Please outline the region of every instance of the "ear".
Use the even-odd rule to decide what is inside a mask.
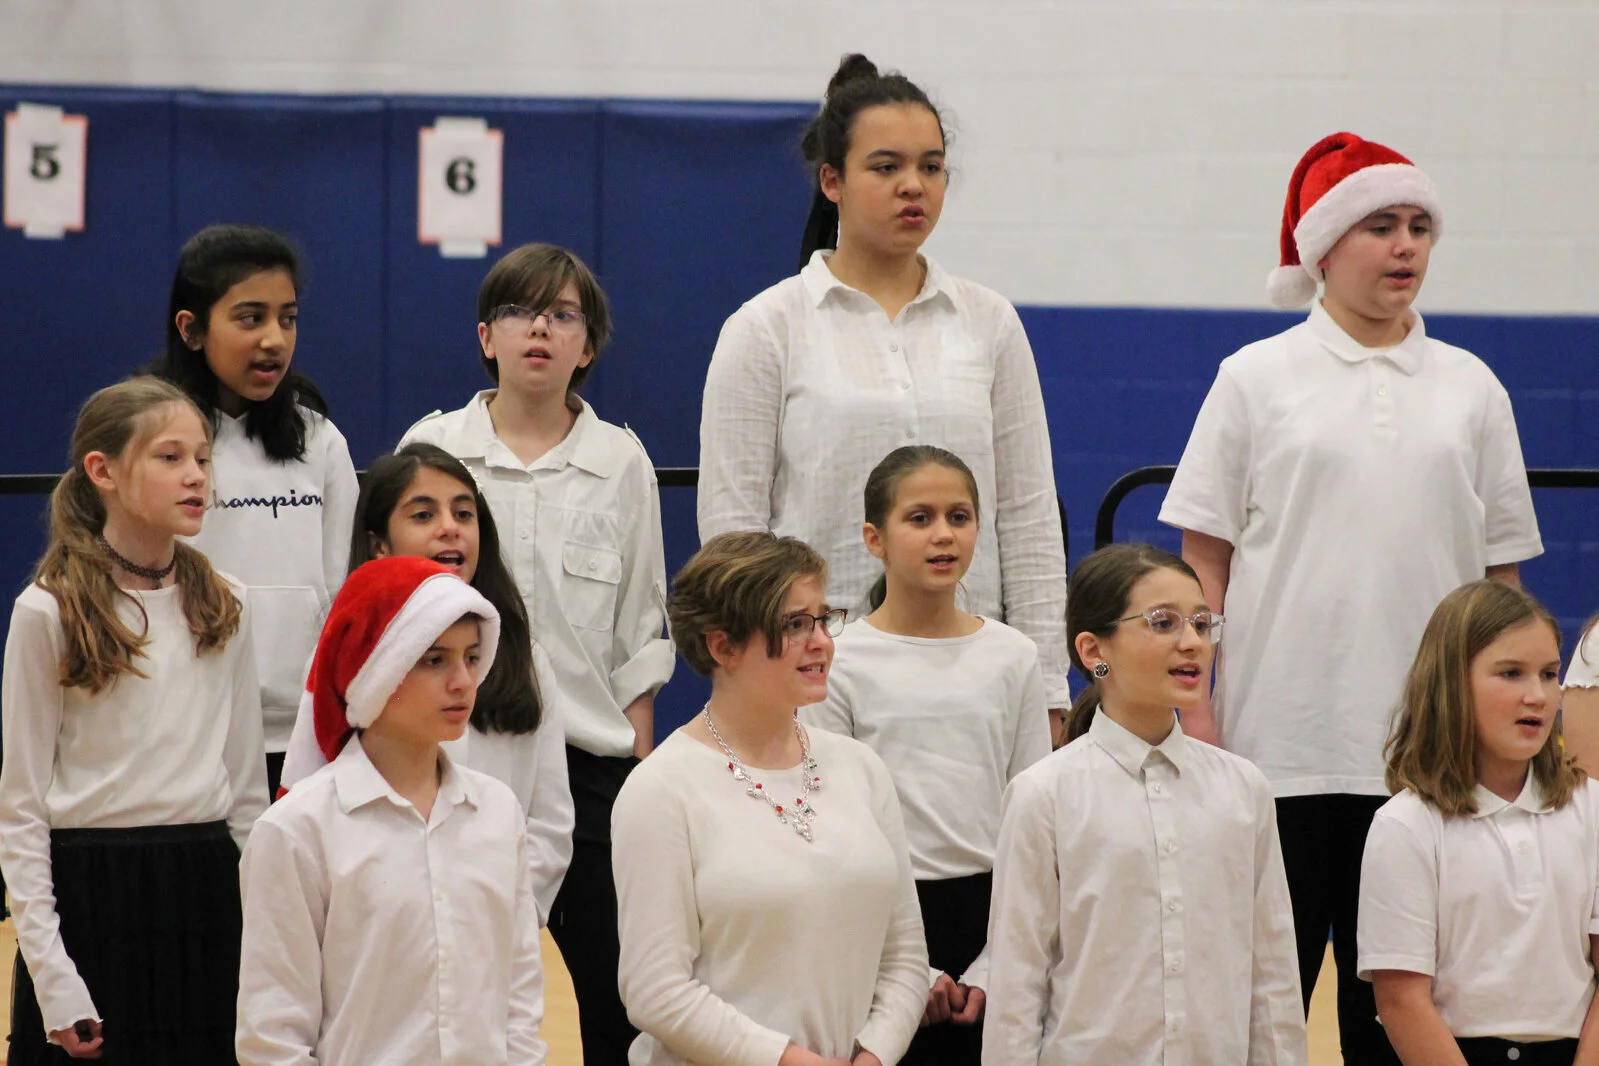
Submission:
[[[85,456],[82,465],[87,476],[96,489],[102,493],[115,492],[117,487],[115,477],[112,471],[110,458],[100,451],[92,451]]]
[[[712,630],[705,638],[708,653],[719,666],[726,668],[737,664],[742,655],[742,647],[731,640],[728,633],[722,630]]]
[[[490,339],[490,328],[487,323],[479,322],[477,329],[481,350],[484,357],[492,360],[496,358]]]
[[[836,204],[841,202],[842,196],[843,174],[830,164],[824,163],[818,170],[818,183],[824,195],[830,200]]]
[[[202,350],[204,342],[204,332],[198,326],[197,318],[191,311],[181,310],[175,316],[175,324],[180,336],[187,347],[195,351]]]
[[[579,368],[586,367],[594,361],[594,349],[586,343],[577,365]]]
[[[383,558],[392,555],[392,550],[389,544],[375,533],[368,532],[368,542],[373,558]]]
[[[1091,632],[1084,631],[1078,634],[1074,641],[1074,645],[1079,657],[1091,670],[1095,663],[1106,660],[1100,638]]]
[[[873,523],[864,523],[862,529],[863,539],[868,550],[876,559],[883,560],[887,557],[882,534]]]

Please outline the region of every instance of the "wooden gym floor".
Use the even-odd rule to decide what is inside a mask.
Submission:
[[[578,1030],[577,1009],[570,979],[553,941],[546,931],[542,936],[546,984],[546,1015],[544,1034],[550,1049],[548,1062],[553,1066],[581,1066],[581,1048]],[[1314,995],[1310,1019],[1310,1066],[1336,1066],[1340,1063],[1334,992],[1334,965],[1329,948]],[[6,1022],[3,1031],[9,1031],[11,965],[0,964],[0,1018]],[[15,956],[14,932],[10,920],[0,923],[0,959],[9,960]],[[0,1055],[5,1046],[0,1042]]]

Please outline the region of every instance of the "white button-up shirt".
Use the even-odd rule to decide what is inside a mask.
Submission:
[[[589,753],[611,757],[632,755],[635,733],[623,710],[638,696],[658,690],[670,677],[676,662],[672,646],[665,637],[665,567],[658,489],[652,465],[640,441],[629,431],[601,420],[585,401],[566,439],[531,464],[524,465],[496,434],[486,405],[495,392],[485,389],[461,410],[428,416],[407,430],[400,446],[418,441],[435,444],[461,460],[469,468],[494,512],[506,561],[510,564],[529,615],[533,637],[548,652],[566,702],[563,718],[567,742]]]
[[[1151,746],[1098,712],[1087,735],[1022,772],[1008,789],[997,854],[989,942],[991,964],[983,1043],[984,1066],[1114,1063],[1118,1066],[1280,1066],[1308,1061],[1292,914],[1268,782],[1250,763],[1213,746],[1187,741],[1177,724],[1159,746]]]
[[[1020,320],[1011,304],[991,289],[950,276],[929,258],[923,291],[891,321],[871,297],[836,280],[820,251],[800,273],[757,295],[726,321],[711,360],[702,408],[698,521],[701,540],[733,530],[766,529],[805,540],[829,561],[829,602],[857,613],[881,568],[862,543],[863,491],[871,469],[897,446],[928,443],[954,452],[970,466],[978,484],[982,518],[975,558],[963,581],[967,610],[1006,621],[1038,644],[1050,707],[1066,707],[1065,561],[1048,432],[1036,365]]]
[[[1382,753],[1404,677],[1429,616],[1446,594],[1497,564],[1516,563],[1543,551],[1509,397],[1488,367],[1470,353],[1428,337],[1420,315],[1401,344],[1387,349],[1364,349],[1337,325],[1317,302],[1307,321],[1224,359],[1198,416],[1159,520],[1225,540],[1234,546],[1226,595],[1227,641],[1219,661],[1214,707],[1222,744],[1260,766],[1281,796],[1335,793],[1386,795]]]
[[[1454,1036],[1532,1040],[1578,1037],[1596,986],[1589,934],[1599,934],[1599,785],[1585,779],[1566,807],[1548,810],[1541,790],[1531,774],[1515,801],[1507,801],[1478,786],[1476,814],[1446,818],[1413,792],[1400,792],[1378,811],[1367,837],[1361,871],[1357,966],[1362,979],[1377,970],[1398,970],[1431,975],[1434,1005]]]
[[[522,811],[508,786],[440,757],[444,775],[428,820],[390,786],[367,759],[358,736],[350,739],[336,760],[299,784],[261,818],[241,861],[244,921],[236,1048],[241,1066],[400,1064],[411,1066],[533,1066],[544,1062],[546,1047],[538,1032],[544,1009],[538,915],[525,848]]]

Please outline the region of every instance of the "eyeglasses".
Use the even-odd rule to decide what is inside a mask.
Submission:
[[[586,317],[583,312],[568,308],[553,308],[538,312],[515,303],[496,307],[490,316],[489,325],[503,324],[512,329],[530,331],[538,318],[543,317],[546,321],[548,330],[553,334],[573,335],[585,331]]]
[[[847,617],[847,609],[836,608],[819,615],[813,616],[802,612],[789,615],[784,618],[782,624],[782,632],[786,642],[809,640],[816,626],[820,622],[828,636],[837,637],[844,627]]]
[[[1192,626],[1196,634],[1203,640],[1212,645],[1220,643],[1225,620],[1224,616],[1205,611],[1186,617],[1174,610],[1166,608],[1153,608],[1144,612],[1118,619],[1113,625],[1141,618],[1145,620],[1153,634],[1158,636],[1174,638],[1178,636],[1184,623]]]

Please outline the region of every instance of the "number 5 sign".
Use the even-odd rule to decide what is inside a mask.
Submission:
[[[60,108],[22,103],[5,117],[4,178],[3,210],[5,227],[21,229],[28,238],[61,238],[66,231],[80,232],[84,225],[87,118],[76,115],[65,115]]]
[[[421,244],[438,244],[442,256],[470,258],[486,256],[487,247],[501,242],[503,131],[489,129],[483,119],[439,117],[432,128],[421,128],[419,136],[419,196],[418,239]]]

